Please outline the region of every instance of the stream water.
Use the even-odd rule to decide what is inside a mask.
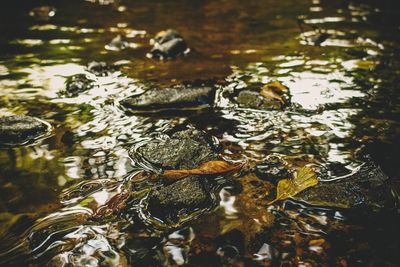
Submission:
[[[91,220],[92,207],[102,205],[119,192],[136,170],[128,154],[132,145],[180,126],[191,125],[216,137],[222,146],[224,158],[236,161],[261,161],[269,155],[278,155],[295,166],[310,164],[329,173],[331,179],[351,173],[363,163],[356,157],[359,151],[367,151],[388,176],[394,188],[400,188],[399,150],[400,77],[400,2],[395,0],[286,0],[144,1],[81,0],[27,1],[3,0],[0,14],[0,116],[19,114],[34,116],[49,122],[53,128],[52,134],[29,145],[0,148],[0,266],[13,266],[202,266],[396,266],[400,265],[399,218],[397,211],[387,212],[345,210],[324,206],[312,206],[289,199],[269,205],[251,200],[254,193],[245,178],[220,190],[215,208],[178,227],[158,229],[136,214],[142,200],[152,185],[149,181],[136,185],[126,211]],[[141,93],[147,85],[168,86],[194,80],[213,80],[221,84],[214,105],[208,109],[140,114],[128,113],[118,102],[128,96]],[[222,92],[245,87],[256,88],[276,79],[289,88],[293,107],[275,112],[240,108],[230,102]],[[157,32],[170,28],[177,29],[192,49],[188,56],[172,60],[160,61],[145,57],[151,48],[149,41]],[[61,95],[67,76],[84,73],[88,62],[101,61],[120,66],[120,70],[96,79],[96,87],[75,97]],[[32,8],[44,5],[55,6],[55,15],[47,20],[37,20],[28,14]],[[108,45],[118,35],[127,36],[128,47],[121,49]],[[312,38],[323,33],[329,36],[316,46]]]

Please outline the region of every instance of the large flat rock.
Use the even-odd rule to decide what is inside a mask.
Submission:
[[[214,91],[212,87],[208,86],[197,86],[193,87],[180,85],[182,86],[178,86],[167,88],[153,88],[148,90],[142,94],[137,96],[133,96],[128,98],[121,101],[121,104],[126,107],[134,110],[165,108],[193,107],[198,106],[204,105],[208,105],[212,104]]]
[[[168,138],[161,140],[157,140],[151,141],[130,154],[134,158],[143,158],[148,162],[164,169],[193,169],[208,161],[220,158],[216,152],[216,148],[212,142],[211,138],[201,131],[193,129],[188,129],[188,130],[177,132]]]

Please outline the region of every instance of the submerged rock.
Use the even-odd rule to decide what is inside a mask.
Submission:
[[[19,144],[27,142],[32,140],[46,133],[49,129],[49,125],[36,118],[28,116],[8,116],[6,117],[0,118],[0,144]]]
[[[87,67],[87,70],[97,76],[105,77],[117,71],[118,69],[116,66],[107,64],[108,63],[103,62],[99,62],[93,61],[94,62],[90,62]]]
[[[389,208],[395,204],[395,199],[392,193],[392,189],[388,182],[388,178],[383,172],[380,167],[376,165],[369,159],[361,167],[358,171],[342,179],[329,182],[325,182],[321,181],[319,184],[304,191],[294,198],[312,204],[332,207],[345,208],[367,207],[376,210],[383,208]]]
[[[186,218],[190,217],[195,212],[207,208],[211,203],[211,197],[208,186],[205,180],[201,180],[201,177],[191,176],[155,190],[150,194],[148,202],[148,211],[155,217],[166,223],[171,223],[175,224]]]
[[[121,104],[128,108],[140,110],[141,109],[168,108],[198,106],[202,105],[209,104],[213,101],[214,93],[214,88],[207,86],[194,87],[184,86],[177,86],[169,88],[161,89],[155,88],[148,90],[142,94],[138,96],[129,97],[121,102]]]
[[[79,74],[68,77],[66,81],[66,86],[65,93],[68,95],[72,96],[76,96],[80,93],[84,92],[94,87],[94,80],[91,79],[86,76],[88,75],[82,74]]]
[[[180,55],[182,55],[188,52],[188,48],[186,43],[182,37],[178,32],[174,30],[169,29],[164,31],[159,32],[152,41],[154,46],[150,52],[150,56],[154,58],[161,59],[170,58],[174,58]]]
[[[257,92],[248,90],[244,90],[239,93],[237,100],[238,104],[239,102],[239,106],[246,108],[261,109],[281,109],[281,103],[277,100],[263,97]]]
[[[184,131],[176,132],[172,136],[162,140],[156,140],[140,147],[130,155],[134,158],[138,156],[155,165],[164,169],[192,169],[208,161],[218,159],[219,157],[215,150],[217,150],[210,137],[209,137],[204,133],[200,131],[192,129],[189,129]]]

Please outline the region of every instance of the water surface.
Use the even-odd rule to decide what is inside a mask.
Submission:
[[[290,200],[268,205],[252,198],[251,178],[242,179],[220,190],[217,208],[177,228],[160,230],[133,216],[152,184],[144,182],[138,185],[127,211],[92,220],[93,210],[124,189],[124,185],[136,168],[127,154],[132,145],[158,133],[163,133],[177,126],[192,125],[217,137],[222,145],[225,158],[238,161],[259,161],[272,154],[280,156],[295,166],[309,164],[330,172],[332,179],[353,172],[361,163],[356,155],[360,150],[369,152],[389,177],[395,188],[399,186],[398,150],[399,151],[400,4],[396,0],[370,1],[325,0],[248,1],[106,1],[102,0],[17,1],[5,0],[0,12],[0,115],[23,114],[39,117],[51,123],[55,129],[50,137],[25,146],[0,149],[0,265],[41,266],[45,264],[87,266],[221,266],[322,266],[395,266],[399,264],[398,215],[376,213],[360,214],[327,207],[314,207]],[[193,112],[160,113],[149,115],[126,113],[119,104],[120,99],[143,92],[148,85],[167,86],[197,79],[214,81],[220,85],[214,107]],[[285,83],[292,96],[292,107],[281,111],[264,111],[238,108],[223,93],[247,87],[256,88],[275,80]],[[162,62],[145,57],[150,48],[149,41],[158,31],[169,28],[179,29],[192,50],[187,57]],[[85,72],[85,65],[94,60],[119,65],[121,70],[96,80],[97,87],[76,97],[59,95],[68,76]],[[29,16],[29,10],[42,4],[56,7],[56,15],[47,21],[38,21]],[[128,36],[129,48],[115,51],[106,45],[119,34]],[[319,45],[313,45],[312,38],[326,32],[330,36]]]

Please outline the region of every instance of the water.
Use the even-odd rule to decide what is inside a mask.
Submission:
[[[400,7],[397,1],[264,1],[85,1],[81,0],[20,2],[6,0],[0,11],[0,115],[23,114],[40,117],[54,126],[51,136],[27,146],[0,149],[0,265],[40,265],[115,266],[173,266],[186,264],[190,266],[293,266],[395,266],[399,264],[398,215],[394,213],[367,213],[309,206],[289,200],[271,205],[254,195],[263,194],[263,185],[254,186],[254,177],[239,178],[219,189],[213,209],[175,228],[155,227],[153,219],[143,215],[143,202],[153,183],[139,177],[127,153],[132,146],[179,126],[190,124],[217,137],[227,160],[261,162],[267,155],[278,155],[294,166],[309,164],[329,172],[331,180],[350,173],[363,164],[356,156],[358,151],[368,151],[398,189],[400,173],[398,166],[399,131]],[[214,107],[193,111],[144,114],[127,113],[119,104],[120,99],[142,92],[149,85],[167,86],[197,79],[215,81],[219,87]],[[263,111],[241,108],[231,102],[227,94],[245,87],[258,88],[272,80],[278,80],[290,88],[292,106],[282,111]],[[149,40],[157,31],[174,27],[185,37],[192,51],[186,58],[162,62],[150,59],[145,56],[150,49]],[[94,60],[117,64],[122,69],[104,77],[95,77],[96,88],[75,97],[60,96],[67,76],[85,72],[85,65]],[[29,10],[40,5],[50,5],[56,8],[56,15],[47,21],[38,21],[29,16]],[[114,213],[103,206],[111,199],[123,199],[128,195],[129,199],[123,211]],[[107,46],[118,34],[127,36],[129,45],[122,50]],[[322,32],[330,35],[318,45],[313,45]]]

